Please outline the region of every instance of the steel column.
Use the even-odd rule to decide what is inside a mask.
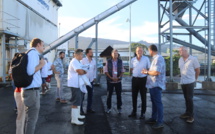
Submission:
[[[3,74],[2,79],[5,84],[6,80],[6,55],[5,51],[6,53],[5,44],[5,34],[2,34],[1,40],[1,44],[2,48],[1,47],[2,51],[2,62]]]
[[[158,0],[158,46],[159,54],[161,54],[161,36],[160,38],[161,34],[160,35],[161,32],[161,20],[160,16],[161,18],[160,11],[160,0]]]
[[[96,22],[95,27],[95,47],[96,53],[95,51],[96,61],[96,83],[98,83],[98,68],[97,70],[98,64],[98,22]]]
[[[170,15],[169,13],[170,23],[170,30],[169,28],[170,32],[170,77],[169,82],[173,82],[173,51],[172,53],[173,47],[173,17],[172,12],[173,14],[172,9],[172,0],[169,1],[169,5],[170,9],[169,7],[170,12],[169,10]]]
[[[190,5],[189,8],[189,26],[192,26],[192,9]],[[189,37],[189,43],[192,44],[192,34],[190,32]],[[190,55],[192,55],[192,50],[190,46]]]
[[[207,59],[208,65],[208,71],[206,81],[211,81],[211,0],[208,0],[208,61]]]
[[[75,42],[75,49],[78,49],[79,43],[78,33],[77,35],[76,33]]]

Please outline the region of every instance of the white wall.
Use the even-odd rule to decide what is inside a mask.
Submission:
[[[21,37],[25,39],[30,41],[31,39],[36,37],[41,38],[47,45],[56,39],[57,39],[58,30],[56,25],[54,25],[41,17],[26,7],[15,0],[3,0],[3,20],[9,22],[7,23],[3,23],[3,29],[17,34]],[[57,11],[56,13],[52,12],[54,13],[49,13],[56,16],[57,16]],[[12,25],[16,26],[13,29],[12,27],[11,29]],[[56,23],[57,21],[57,17],[55,19]],[[36,0],[30,0],[33,1],[38,1]],[[13,19],[15,20],[10,20]]]
[[[45,19],[34,12],[16,0],[0,0],[0,11],[0,30],[4,30],[10,32],[14,34],[18,34],[21,41],[17,41],[19,45],[24,46],[24,42],[27,42],[28,47],[31,40],[36,37],[42,39],[47,46],[49,44],[58,38],[58,27],[57,29],[58,15],[57,8],[58,8],[52,1],[48,0],[42,0],[44,1],[48,4],[49,8],[49,10],[45,9],[42,4],[41,6],[38,0],[23,0],[23,2],[25,2],[31,6],[45,17],[48,17]],[[51,61],[53,61],[55,56],[55,51],[51,51],[53,52],[49,53],[44,57],[46,57]],[[0,66],[0,78],[3,75],[1,61]],[[14,44],[14,41],[10,41],[11,44]],[[0,47],[0,53],[1,51],[1,45]],[[3,22],[3,24],[1,20],[5,21]],[[1,55],[0,59],[2,59]],[[45,20],[48,19],[49,21]]]

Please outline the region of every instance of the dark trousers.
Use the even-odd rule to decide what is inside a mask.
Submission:
[[[92,110],[93,94],[93,82],[91,82],[92,88],[88,86],[86,86],[88,92],[87,96],[88,94],[87,99],[87,110]],[[83,107],[82,107],[84,99],[85,94],[83,92],[83,96],[81,104],[81,109],[83,112]]]
[[[185,100],[186,110],[186,114],[191,117],[193,117],[193,99],[194,87],[195,83],[192,83],[188,84],[183,84],[181,85],[183,92]]]
[[[112,103],[111,98],[112,100],[112,96],[114,89],[115,89],[117,97],[117,109],[121,109],[122,103],[121,97],[122,87],[121,82],[117,83],[113,83],[107,82],[107,108],[110,109],[111,109]]]
[[[142,102],[141,109],[141,113],[145,113],[146,111],[146,91],[147,93],[146,83],[147,77],[140,78],[134,77],[132,79],[132,100],[133,108],[133,112],[136,113],[137,109],[137,102],[138,92],[140,92]]]

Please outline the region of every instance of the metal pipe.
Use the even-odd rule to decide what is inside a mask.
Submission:
[[[15,38],[15,53],[18,52],[18,44],[17,41],[18,43],[18,38],[16,36]]]
[[[79,43],[78,33],[77,35],[76,33],[75,44],[75,49],[78,49]]]
[[[212,2],[214,2],[213,5],[213,49],[215,45],[215,0]]]
[[[160,38],[161,34],[161,20],[160,15],[161,17],[160,12],[160,0],[158,0],[158,46],[159,54],[161,54],[161,36]]]
[[[192,26],[192,9],[190,5],[189,8],[189,26]],[[189,34],[189,43],[192,44],[192,34]],[[190,55],[192,55],[192,49],[190,47]]]
[[[62,44],[75,36],[77,32],[79,34],[84,31],[96,24],[96,23],[101,21],[115,13],[122,9],[126,7],[137,0],[125,0],[121,2],[105,11],[91,19],[84,23],[78,27],[69,32],[63,36],[62,36],[50,44],[51,48],[50,48],[43,52],[43,55],[47,54],[50,51],[54,49]]]
[[[170,23],[170,78],[169,82],[173,82],[173,51],[172,53],[173,47],[173,21],[172,6],[172,0],[169,1],[169,5],[170,9],[169,7],[170,12],[169,10],[170,15],[169,13]]]
[[[129,7],[129,12],[130,10],[129,15],[129,70],[130,70],[131,66],[131,4]],[[130,72],[130,71],[129,71],[129,72]]]
[[[2,66],[3,70],[3,75],[2,79],[5,84],[6,80],[6,72],[5,74],[6,70],[6,62],[5,64],[6,60],[6,55],[5,51],[6,53],[5,44],[5,34],[2,34],[1,42],[2,40],[1,44],[2,48],[1,47],[2,51],[2,64],[3,68]]]
[[[208,69],[207,77],[206,81],[211,81],[211,0],[208,0],[208,57],[207,61],[208,63],[208,67],[207,65]]]
[[[95,51],[96,59],[96,83],[98,83],[98,68],[97,70],[98,64],[98,22],[96,22],[95,29],[95,47],[96,53]]]

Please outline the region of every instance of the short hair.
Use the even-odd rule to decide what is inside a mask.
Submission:
[[[88,48],[85,50],[85,54],[88,54],[91,49],[92,51],[92,48]]]
[[[143,47],[141,46],[137,46],[135,50],[138,48],[142,48],[143,50]]]
[[[83,52],[83,50],[81,49],[76,49],[74,53],[77,54],[79,54]]]
[[[43,41],[42,40],[38,38],[33,38],[35,39],[32,39],[30,43],[30,47],[37,47],[37,44],[40,43],[40,45]]]
[[[157,50],[157,46],[153,44],[149,46],[149,49],[155,52],[159,51]]]
[[[179,47],[185,50],[189,53],[189,48],[184,46]]]
[[[118,51],[117,49],[113,49],[111,52],[111,54],[115,52],[115,51],[119,52]]]
[[[59,53],[59,55],[64,54],[66,53],[62,51]]]

